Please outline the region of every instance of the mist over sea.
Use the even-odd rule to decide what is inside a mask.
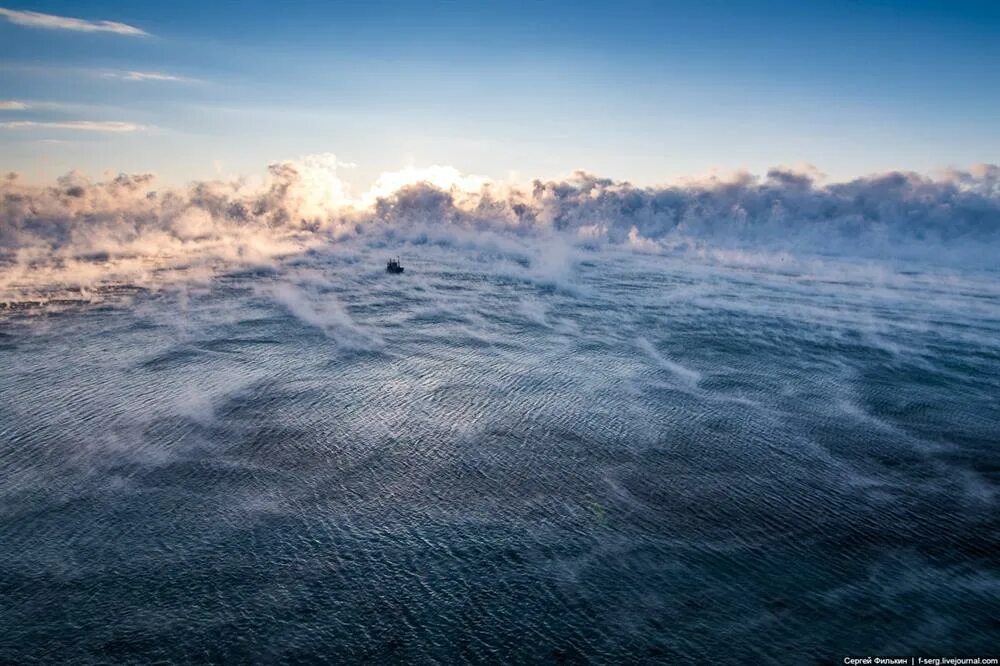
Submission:
[[[941,180],[895,173],[827,187],[787,170],[655,190],[584,175],[519,191],[418,182],[333,211],[329,174],[307,163],[275,165],[263,187],[199,182],[182,192],[158,191],[144,175],[94,184],[74,174],[47,188],[4,181],[0,229],[0,661],[14,663],[401,663],[838,663],[846,654],[987,655],[999,645],[1000,296],[998,168],[953,173]],[[384,261],[400,254],[405,274],[387,275]]]
[[[812,663],[861,653],[987,653],[997,645],[1000,371],[1000,286],[995,272],[916,268],[843,259],[713,261],[571,246],[540,251],[528,243],[463,244],[371,238],[324,247],[261,267],[150,288],[107,288],[89,301],[13,307],[0,317],[0,660],[15,663],[249,662],[632,662],[683,659],[721,663]],[[384,259],[402,254],[405,275],[386,275]]]

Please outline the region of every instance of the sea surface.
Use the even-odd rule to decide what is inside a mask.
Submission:
[[[996,655],[1000,638],[1000,274],[824,258],[655,256],[609,249],[357,242],[258,267],[139,288],[125,284],[0,311],[0,663],[602,663],[833,664],[850,654]],[[386,275],[384,262],[402,253],[405,274]]]

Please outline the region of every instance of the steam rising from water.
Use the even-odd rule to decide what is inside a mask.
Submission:
[[[608,242],[597,250],[571,233],[400,220],[368,221],[363,231],[305,231],[303,238],[338,238],[260,269],[223,272],[202,285],[189,279],[98,305],[0,312],[0,396],[0,459],[0,661],[13,663],[294,662],[332,653],[345,662],[409,663],[560,662],[824,663],[851,653],[984,654],[996,646],[1000,392],[1000,284],[990,272],[897,270],[852,258],[804,260],[788,253],[663,256]],[[381,261],[401,250],[408,268],[403,276],[386,275]]]
[[[369,192],[354,197],[337,175],[337,158],[327,154],[272,165],[263,181],[196,182],[183,189],[161,189],[151,174],[125,175],[96,183],[74,172],[45,187],[23,184],[15,174],[7,175],[0,188],[0,302],[42,299],[69,292],[87,298],[95,288],[120,283],[154,285],[178,278],[211,274],[221,267],[271,264],[275,259],[354,237],[399,239],[450,244],[512,243],[546,253],[553,248],[622,246],[636,252],[693,256],[728,264],[798,261],[819,256],[921,261],[946,266],[992,266],[1000,249],[1000,167],[982,164],[967,171],[952,170],[934,177],[898,172],[861,178],[847,183],[823,185],[814,172],[774,169],[762,178],[745,173],[645,188],[580,172],[565,180],[534,181],[530,186],[490,182],[443,166],[383,175]],[[560,264],[548,253],[548,261],[535,263],[541,271]]]
[[[895,173],[824,186],[811,174],[783,170],[646,189],[585,174],[523,187],[469,177],[447,168],[389,174],[357,197],[336,177],[337,159],[329,155],[273,165],[262,181],[202,182],[172,191],[141,174],[94,183],[74,173],[45,188],[6,179],[0,206],[0,396],[0,462],[0,662],[292,662],[327,653],[349,662],[484,663],[506,654],[511,661],[815,663],[848,653],[985,653],[996,644],[1000,390],[1000,175],[993,165],[932,177]],[[407,273],[387,276],[383,260],[402,252]],[[101,303],[52,307],[60,298]]]

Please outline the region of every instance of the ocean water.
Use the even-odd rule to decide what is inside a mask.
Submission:
[[[829,259],[793,260],[783,256],[682,257],[575,248],[356,242],[248,270],[136,289],[126,283],[74,300],[0,311],[0,662],[11,663],[664,663],[838,664],[846,654],[986,655],[1000,646],[1000,281],[997,274]],[[406,274],[385,275],[384,260],[401,251]]]

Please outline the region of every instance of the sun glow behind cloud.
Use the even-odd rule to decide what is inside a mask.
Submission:
[[[432,165],[427,167],[408,166],[400,170],[385,172],[379,176],[369,190],[356,201],[357,207],[366,208],[375,204],[378,199],[387,197],[407,186],[422,183],[444,191],[477,192],[492,181],[484,176],[463,174],[453,166]]]

